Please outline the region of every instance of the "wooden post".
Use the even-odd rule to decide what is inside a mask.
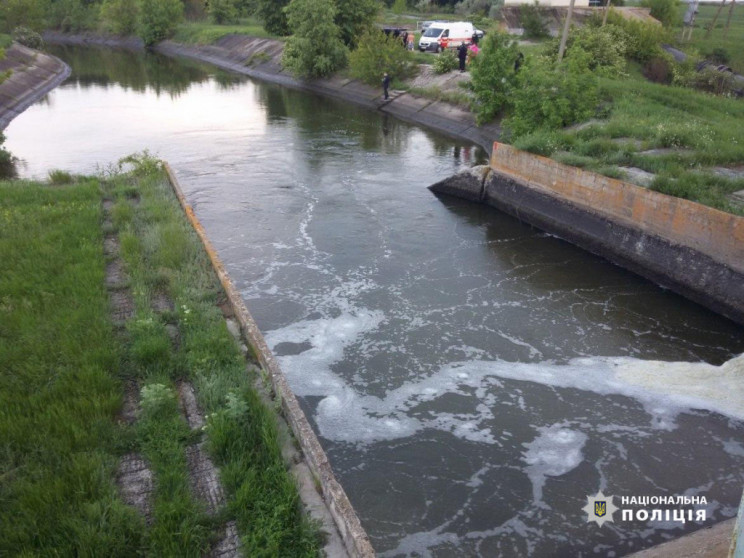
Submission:
[[[605,9],[603,17],[602,26],[605,26],[611,6],[611,4],[612,0],[608,0]]]
[[[707,30],[704,38],[707,39],[710,37],[711,33],[717,22],[717,20],[725,4],[726,0],[722,0],[722,1],[717,10],[713,20]]]
[[[565,52],[566,43],[573,11],[575,0],[570,0],[568,11],[561,39],[558,56],[558,64],[562,61],[563,56]]]
[[[724,31],[723,37],[726,38],[729,28],[735,4],[735,0],[732,0],[732,1],[729,8],[729,13],[728,13],[726,25]]]

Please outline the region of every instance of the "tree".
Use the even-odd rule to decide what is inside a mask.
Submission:
[[[104,0],[100,12],[101,24],[106,31],[119,35],[130,35],[136,32],[138,15],[138,9],[136,0]]]
[[[336,11],[335,22],[338,26],[340,30],[343,42],[352,49],[357,45],[360,37],[366,28],[370,26],[374,21],[380,9],[380,3],[376,0],[335,0]]]
[[[217,24],[224,24],[236,22],[239,16],[238,8],[236,0],[209,0],[207,10],[212,21]]]
[[[677,0],[644,0],[642,4],[646,7],[650,8],[650,15],[662,23],[663,27],[669,27],[676,23],[679,17],[679,4]]]
[[[415,69],[415,64],[412,59],[410,52],[403,48],[399,39],[387,34],[376,28],[369,28],[360,38],[358,46],[349,56],[351,76],[372,85],[379,85],[384,73],[388,73],[394,78],[402,79],[412,74]]]
[[[138,34],[144,40],[145,45],[149,46],[161,41],[172,36],[183,15],[183,3],[179,0],[139,0],[139,14],[140,18],[138,28]]]
[[[515,65],[519,54],[516,43],[505,34],[496,32],[487,35],[478,54],[471,63],[471,81],[476,100],[474,108],[478,122],[482,124],[493,119],[504,109],[508,106],[516,80],[516,73]]]
[[[256,7],[256,14],[263,22],[263,27],[267,32],[275,35],[284,36],[289,35],[290,31],[285,10],[289,0],[258,0]]]
[[[306,78],[326,76],[344,66],[348,52],[341,39],[339,28],[333,21],[337,11],[332,0],[292,0],[286,9],[288,24],[293,33],[286,43],[282,61],[283,66],[299,77]]]
[[[8,33],[12,32],[16,27],[23,26],[27,27],[35,31],[41,31],[45,25],[45,17],[49,7],[47,0],[2,0],[0,3],[0,21],[4,22],[3,28]]]

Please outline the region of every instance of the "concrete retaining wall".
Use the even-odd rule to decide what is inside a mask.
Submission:
[[[188,219],[202,242],[229,300],[236,318],[240,325],[242,334],[256,354],[263,369],[269,377],[275,394],[281,403],[283,413],[301,447],[303,454],[314,476],[318,479],[324,500],[334,520],[349,555],[353,558],[370,558],[375,556],[373,548],[343,488],[336,479],[328,459],[279,366],[258,327],[247,309],[201,225],[187,201],[173,172],[166,162],[164,166],[171,185]]]
[[[744,218],[723,212],[689,201],[646,190],[640,187],[517,150],[507,145],[495,143],[488,171],[481,175],[472,171],[445,180],[430,187],[434,191],[481,201],[604,257],[739,322],[744,324]]]
[[[12,75],[0,84],[0,130],[4,129],[15,117],[66,79],[70,73],[70,68],[60,60],[47,54],[14,43],[6,52],[5,59],[0,60],[0,74],[11,69]]]

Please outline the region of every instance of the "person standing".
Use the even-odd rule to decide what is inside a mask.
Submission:
[[[415,34],[412,32],[410,32],[407,39],[407,48],[410,52],[414,50],[414,46]]]
[[[384,76],[382,81],[382,85],[384,93],[384,99],[387,100],[389,99],[389,92],[390,78],[389,74],[385,71]]]
[[[460,72],[465,72],[465,65],[467,57],[468,52],[468,48],[464,41],[463,41],[458,48],[458,52],[459,66]]]

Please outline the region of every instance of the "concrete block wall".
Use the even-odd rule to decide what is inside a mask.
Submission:
[[[669,241],[703,253],[739,272],[744,272],[744,218],[721,211],[693,202],[659,193],[631,184],[577,168],[564,165],[550,159],[515,149],[511,146],[495,142],[490,162],[491,168],[527,182],[532,186],[551,194],[559,196],[566,201]]]

